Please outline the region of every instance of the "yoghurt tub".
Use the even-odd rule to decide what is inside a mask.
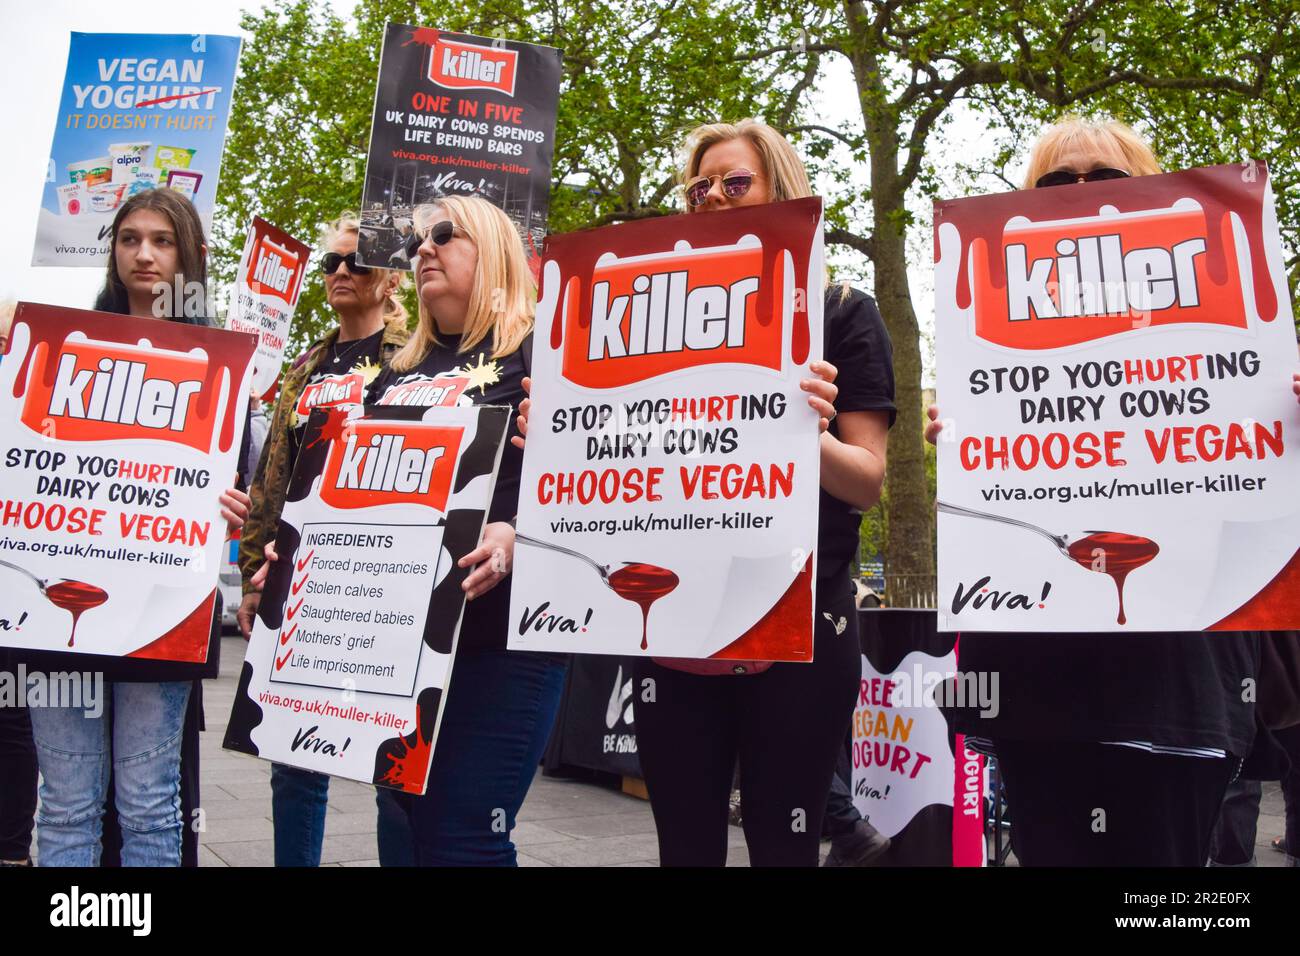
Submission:
[[[181,193],[188,199],[193,200],[198,191],[203,175],[201,171],[190,169],[172,169],[168,171],[167,186]]]
[[[135,169],[133,177],[127,185],[127,196],[129,197],[141,192],[158,187],[162,182],[164,171],[154,167],[141,167]]]
[[[107,156],[68,163],[67,167],[71,183],[79,183],[87,187],[98,184],[109,182],[112,178],[112,168],[111,159]]]
[[[148,142],[109,144],[109,155],[112,165],[112,181],[130,183],[134,176],[135,172],[145,166],[145,159],[152,144]]]
[[[56,190],[60,206],[60,210],[63,215],[79,215],[86,210],[87,196],[84,187],[78,183],[59,185]]]
[[[90,208],[95,212],[111,212],[117,208],[128,185],[124,183],[108,183],[96,185],[88,188]]]
[[[158,168],[166,170],[188,168],[195,152],[194,148],[164,146],[160,145],[155,152],[154,165]]]

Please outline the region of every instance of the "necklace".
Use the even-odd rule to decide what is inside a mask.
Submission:
[[[346,351],[340,352],[339,347],[339,342],[336,340],[332,348],[334,355],[332,365],[337,366],[345,359],[355,355],[358,349],[365,344],[370,336],[368,336],[350,344]]]

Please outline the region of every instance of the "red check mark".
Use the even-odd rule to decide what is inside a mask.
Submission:
[[[297,570],[300,574],[310,562],[314,554],[314,548],[305,558],[297,562]]]
[[[283,658],[278,658],[276,661],[276,670],[279,671],[289,659],[293,653],[293,649],[290,649]]]
[[[292,585],[292,594],[296,595],[306,583],[310,576],[309,574],[300,581]]]
[[[288,642],[293,636],[297,629],[298,625],[296,622],[288,632],[282,632],[280,639],[280,643],[282,646]]]
[[[287,619],[292,620],[295,615],[305,601],[304,597],[292,608],[287,611],[286,615]]]

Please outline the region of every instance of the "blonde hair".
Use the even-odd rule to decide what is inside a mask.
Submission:
[[[475,244],[478,252],[473,288],[467,307],[466,320],[458,352],[467,352],[492,335],[491,359],[504,357],[516,351],[534,326],[535,291],[519,234],[511,220],[500,208],[481,198],[454,196],[417,207],[414,214],[415,227],[421,234],[432,224],[438,212],[464,230]],[[392,358],[390,365],[396,372],[408,372],[422,362],[439,342],[433,317],[422,300],[418,304],[418,323],[409,340]]]
[[[768,180],[770,201],[775,202],[814,196],[803,162],[785,137],[767,124],[752,118],[745,118],[736,123],[714,123],[700,125],[686,134],[681,151],[679,182],[681,187],[697,176],[705,152],[715,144],[745,138],[759,154],[763,167],[760,172]],[[839,282],[839,300],[845,301],[853,291],[849,282]],[[829,285],[830,279],[829,265],[824,272]]]
[[[774,202],[814,196],[804,165],[790,143],[775,129],[756,119],[747,118],[735,123],[721,123],[703,124],[688,133],[683,144],[679,179],[682,186],[698,175],[703,155],[712,146],[722,142],[743,138],[750,142],[760,157],[764,168],[760,172],[768,179],[770,199]]]
[[[1032,147],[1023,188],[1033,188],[1038,179],[1056,167],[1062,154],[1072,149],[1081,148],[1101,155],[1112,155],[1123,160],[1125,170],[1132,176],[1154,175],[1163,172],[1148,143],[1129,126],[1116,120],[1089,120],[1076,115],[1067,115],[1044,130]]]
[[[405,325],[409,324],[409,314],[400,297],[402,290],[408,285],[405,273],[398,270],[376,267],[372,267],[384,281],[389,281],[394,274],[399,277],[397,283],[386,293],[383,314],[385,320],[398,319]],[[360,239],[360,222],[355,213],[345,211],[334,220],[322,224],[320,232],[320,247],[323,252],[328,252],[340,235],[353,235]]]

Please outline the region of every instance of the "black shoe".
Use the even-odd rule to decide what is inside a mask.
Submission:
[[[891,845],[891,840],[880,833],[864,820],[857,820],[851,833],[833,839],[831,850],[822,865],[826,867],[862,867],[870,865],[888,851]]]

